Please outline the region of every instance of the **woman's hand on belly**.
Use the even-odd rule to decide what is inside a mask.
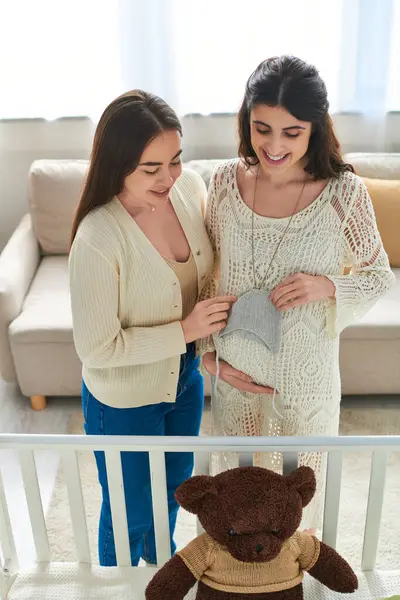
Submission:
[[[263,394],[270,395],[274,393],[273,388],[258,385],[253,382],[251,377],[240,371],[232,367],[223,360],[219,360],[219,378],[221,379],[233,387],[240,390],[256,394]],[[217,371],[216,354],[212,352],[204,354],[203,363],[205,368],[210,375],[216,376]]]
[[[286,278],[274,289],[270,295],[270,300],[279,311],[286,311],[298,306],[327,299],[335,299],[335,286],[327,277],[321,276],[315,276],[302,273],[297,273]]]

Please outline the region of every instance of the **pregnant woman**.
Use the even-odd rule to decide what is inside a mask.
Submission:
[[[215,433],[223,435],[294,435],[305,436],[338,435],[341,392],[339,365],[339,336],[343,329],[364,315],[394,281],[377,227],[370,198],[363,182],[343,160],[328,111],[327,91],[317,69],[297,58],[282,56],[263,61],[249,78],[239,116],[239,158],[222,163],[216,170],[210,184],[206,222],[217,260],[203,297],[211,297],[217,292],[239,296],[225,330],[200,344],[205,368],[215,377],[212,398]],[[317,497],[305,511],[304,522],[309,529],[320,526],[324,465],[322,454],[302,455],[301,460],[316,471],[318,482]],[[281,468],[281,455],[274,454],[258,457],[263,465],[276,469]],[[248,381],[232,378],[229,370],[232,366],[250,376]],[[231,466],[231,456],[217,459],[216,471]],[[275,387],[279,391],[275,398],[272,394]],[[254,393],[254,384],[262,386]]]

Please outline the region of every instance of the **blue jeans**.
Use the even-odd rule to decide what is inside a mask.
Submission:
[[[82,403],[86,433],[92,435],[104,435],[195,436],[199,434],[204,402],[204,390],[203,379],[198,369],[199,360],[195,355],[194,343],[187,346],[187,353],[181,357],[180,372],[176,399],[176,403],[162,403],[136,408],[114,408],[103,404],[93,397],[83,381],[82,392]],[[122,465],[132,565],[136,567],[141,557],[150,564],[157,564],[154,527],[153,523],[149,457],[147,452],[122,452]],[[95,452],[99,479],[102,489],[102,503],[99,526],[99,561],[101,566],[113,566],[117,564],[105,463],[104,452]],[[170,530],[171,534],[171,553],[175,552],[176,548],[173,538],[179,506],[174,497],[175,489],[192,475],[194,460],[193,454],[188,452],[166,454],[166,471]]]

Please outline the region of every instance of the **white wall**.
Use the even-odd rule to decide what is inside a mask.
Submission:
[[[35,159],[44,158],[88,158],[90,151],[93,133],[93,123],[87,119],[62,119],[54,122],[38,120],[0,121],[0,250],[5,244],[19,220],[27,210],[28,202],[28,194],[27,187],[29,167]]]
[[[0,121],[0,250],[3,248],[16,225],[27,209],[27,181],[30,164],[37,158],[88,158],[90,151],[94,129],[92,122],[87,119],[62,119],[52,122],[38,120],[16,121]],[[228,158],[236,155],[236,125],[234,117],[221,115],[212,117],[192,116],[183,118],[184,134],[184,160],[199,158]],[[356,115],[338,115],[335,119],[336,129],[344,152],[384,150],[389,151],[400,151],[400,113],[389,116],[386,132],[385,145],[380,144],[377,126]]]

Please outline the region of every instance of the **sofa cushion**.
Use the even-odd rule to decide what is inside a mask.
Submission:
[[[390,263],[393,267],[400,267],[400,180],[394,180],[363,178],[372,200],[379,229],[385,249],[389,257]]]
[[[374,153],[360,152],[358,153],[349,153],[344,155],[345,161],[352,164],[357,174],[362,177],[389,179],[400,179],[400,153],[390,153],[376,152]]]
[[[43,254],[68,254],[73,214],[78,203],[89,161],[83,160],[36,160],[31,166],[29,178],[29,199],[34,231],[39,243]]]
[[[56,343],[73,343],[72,326],[72,315],[70,303],[68,266],[68,256],[52,256],[43,258],[40,264],[24,302],[21,313],[10,325],[9,332],[12,344],[45,343],[49,342]]]
[[[400,340],[400,269],[392,269],[396,277],[396,282],[393,288],[383,297],[379,300],[361,321],[344,330],[342,335],[342,339],[365,340],[368,344],[368,340],[377,339],[383,340],[396,339]]]

